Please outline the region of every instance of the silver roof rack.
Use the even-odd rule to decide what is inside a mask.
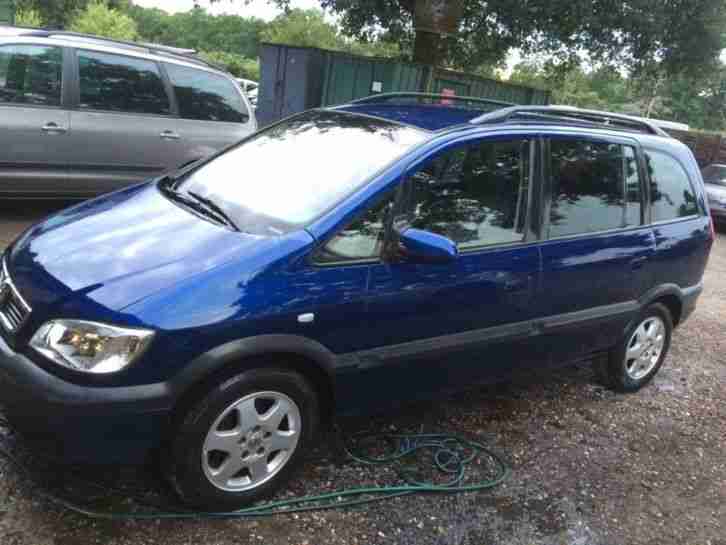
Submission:
[[[60,37],[83,42],[101,45],[106,44],[112,45],[119,48],[148,53],[167,56],[218,70],[225,71],[224,69],[197,56],[197,51],[193,49],[186,49],[150,43],[140,43],[103,37],[89,34],[58,30],[16,27],[7,27],[17,29],[13,34],[19,36],[50,37]]]
[[[476,124],[490,124],[501,123],[518,119],[523,120],[550,122],[576,123],[602,127],[640,132],[662,136],[670,136],[655,124],[640,118],[609,112],[576,108],[569,106],[541,106],[523,105],[503,108],[472,119],[469,123]]]
[[[462,96],[452,96],[434,93],[412,92],[390,92],[388,93],[379,93],[351,101],[349,104],[370,104],[392,102],[402,99],[414,99],[423,102],[427,100],[434,100],[451,102],[466,103],[474,105],[480,105],[495,106],[500,108],[513,106],[512,103],[497,100],[478,97]]]

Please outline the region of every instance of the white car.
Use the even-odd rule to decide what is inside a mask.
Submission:
[[[711,213],[714,220],[720,223],[726,223],[726,165],[722,164],[712,164],[702,169],[702,174]]]
[[[246,94],[249,101],[252,107],[256,109],[257,103],[258,91],[259,83],[254,81],[242,78],[235,78],[241,87]]]

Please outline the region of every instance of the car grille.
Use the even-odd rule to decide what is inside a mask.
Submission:
[[[7,333],[14,333],[19,330],[30,314],[31,308],[24,300],[14,285],[8,273],[4,258],[0,270],[0,328],[4,329]]]

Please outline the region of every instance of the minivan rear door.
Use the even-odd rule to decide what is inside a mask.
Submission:
[[[238,84],[228,77],[201,67],[188,64],[165,62],[163,66],[171,86],[178,109],[179,117],[176,123],[176,134],[186,163],[204,158],[240,140],[256,130],[256,121]]]
[[[72,145],[67,158],[69,166],[69,188],[79,195],[92,195],[117,189],[146,179],[185,162],[185,150],[180,142],[172,98],[163,78],[159,64],[147,58],[101,50],[76,48],[76,84],[74,109],[71,114],[71,127],[70,138]]]
[[[626,325],[639,308],[637,300],[649,286],[649,262],[655,253],[655,240],[651,229],[645,225],[645,176],[637,142],[628,138],[606,137],[562,132],[550,134],[542,141],[546,184],[543,236],[541,247],[543,268],[537,302],[540,328],[544,334],[544,346],[548,346],[551,363],[558,364],[610,347],[619,340]]]

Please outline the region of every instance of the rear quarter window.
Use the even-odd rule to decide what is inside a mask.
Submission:
[[[697,215],[699,214],[696,195],[691,183],[685,171],[678,161],[665,153],[649,150],[645,154],[647,168],[650,180],[650,196],[653,221],[665,221]]]
[[[245,123],[249,119],[249,115],[242,99],[234,83],[224,76],[188,67],[170,64],[166,64],[165,67],[174,89],[179,107],[180,116],[186,119],[206,121]]]

